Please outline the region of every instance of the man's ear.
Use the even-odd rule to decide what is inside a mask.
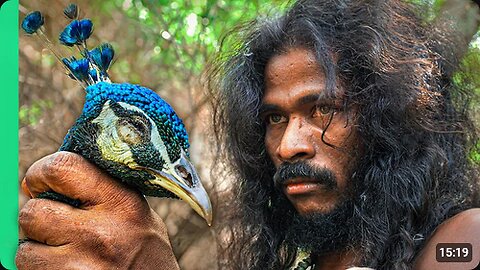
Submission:
[[[477,269],[480,263],[480,208],[474,208],[462,212],[445,221],[437,228],[433,234],[427,241],[424,248],[420,252],[415,261],[414,270],[427,270],[431,269],[442,270],[459,269],[457,270],[470,269]],[[443,243],[456,243],[471,244],[472,250],[451,248],[449,253],[445,247],[442,253],[436,245]],[[437,262],[437,252],[449,257],[457,262]],[[467,253],[471,253],[473,259],[469,262],[460,262]]]

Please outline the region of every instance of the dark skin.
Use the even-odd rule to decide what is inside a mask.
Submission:
[[[348,116],[351,112],[342,110],[341,93],[342,89],[336,98],[326,98],[324,94],[325,78],[318,66],[315,57],[309,50],[301,48],[292,48],[283,53],[275,56],[266,64],[265,79],[266,88],[262,102],[264,108],[271,108],[263,111],[262,115],[265,120],[267,128],[265,139],[267,150],[275,166],[280,166],[283,162],[292,163],[298,161],[304,161],[316,167],[322,167],[332,171],[337,181],[338,190],[332,191],[326,189],[312,179],[301,178],[289,180],[284,187],[283,191],[298,212],[303,215],[318,212],[325,214],[335,208],[347,186],[348,179],[352,174],[356,161],[361,153],[361,144],[358,133],[354,125],[347,123]],[[353,255],[340,252],[316,259],[323,264],[318,265],[317,269],[344,269],[348,266],[355,265]],[[337,148],[330,147],[325,142],[336,146]],[[323,141],[322,133],[326,130]]]
[[[20,211],[19,223],[25,235],[30,240],[19,245],[16,258],[17,269],[179,269],[170,244],[165,225],[158,215],[150,208],[146,200],[141,194],[126,187],[106,174],[77,154],[66,152],[58,152],[39,160],[29,168],[22,182],[23,191],[31,198]],[[45,191],[54,191],[83,202],[80,209],[58,202],[45,199],[34,199],[37,195]]]
[[[284,192],[300,214],[307,214],[317,212],[326,213],[332,210],[347,187],[348,178],[352,175],[356,161],[361,153],[361,144],[355,127],[347,123],[347,119],[354,113],[350,111],[342,111],[341,97],[327,98],[323,95],[325,81],[323,75],[318,68],[314,56],[310,54],[305,54],[306,50],[302,49],[290,49],[286,53],[275,56],[268,63],[265,74],[266,90],[262,101],[264,109],[262,115],[266,122],[267,129],[265,139],[267,150],[276,168],[283,163],[292,163],[296,161],[304,161],[316,167],[322,167],[332,171],[337,181],[338,192],[328,192],[312,179],[293,179],[284,186]],[[322,134],[328,124],[328,129],[322,142]],[[324,142],[337,146],[333,148]],[[329,121],[333,113],[333,119]]]
[[[267,126],[265,141],[269,155],[276,167],[285,162],[305,161],[316,167],[323,167],[332,171],[337,180],[338,191],[328,191],[311,179],[293,179],[284,186],[284,193],[301,215],[317,212],[325,213],[334,208],[347,185],[348,180],[352,175],[357,160],[362,154],[361,140],[354,123],[354,110],[341,110],[342,89],[339,85],[337,97],[328,100],[324,96],[324,76],[317,64],[312,52],[303,48],[290,48],[285,52],[275,56],[268,62],[265,73],[266,90],[263,99],[263,107],[267,109],[262,114]],[[475,253],[471,264],[437,263],[435,255],[436,243],[468,242],[480,250],[480,209],[472,209],[461,213],[443,223],[436,231],[416,261],[416,269],[472,269],[480,260],[480,252]],[[356,265],[355,254],[340,251],[317,258],[317,262],[322,262],[316,269],[344,269]],[[322,134],[333,112],[334,115],[322,141]],[[336,146],[336,148],[328,146],[325,142]]]
[[[119,183],[81,157],[73,153],[59,152],[41,159],[30,167],[22,183],[23,190],[31,198],[20,211],[19,219],[21,228],[30,240],[20,245],[17,254],[16,262],[19,269],[179,269],[172,251],[163,221],[151,210],[143,196]],[[362,149],[359,136],[351,117],[355,111],[341,111],[338,106],[341,99],[341,93],[336,99],[322,100],[324,77],[311,52],[302,48],[292,48],[272,58],[267,65],[263,118],[267,121],[266,146],[273,163],[278,166],[283,162],[302,160],[332,170],[337,180],[338,190],[332,193],[310,179],[294,179],[284,186],[284,192],[300,214],[319,212],[326,213],[335,207],[347,187],[357,161],[361,157]],[[480,209],[472,209],[456,215],[439,226],[417,258],[414,269],[472,269],[480,260]],[[475,250],[472,262],[463,264],[437,263],[435,257],[435,247],[438,242],[467,242],[472,244]],[[355,254],[338,251],[319,258],[317,269],[344,269],[356,265]],[[83,202],[79,210],[59,202],[34,198],[44,191],[54,191]],[[335,116],[322,141],[321,137],[328,115],[333,112]],[[315,105],[319,96],[322,106]],[[327,146],[325,142],[338,146],[334,148]]]

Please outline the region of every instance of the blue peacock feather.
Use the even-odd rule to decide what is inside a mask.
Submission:
[[[25,32],[29,34],[33,34],[37,32],[37,31],[44,23],[44,18],[42,14],[38,11],[36,11],[31,13],[26,16],[22,23],[22,28]]]
[[[68,18],[72,20],[77,19],[78,15],[78,6],[75,4],[69,4],[64,10],[64,15]]]
[[[89,38],[93,31],[93,24],[91,20],[87,19],[83,19],[81,20],[73,20],[70,24],[66,26],[62,33],[60,35],[59,39],[62,44],[68,46],[81,45]]]
[[[68,47],[78,47],[80,56],[61,57],[54,52],[51,45],[47,44],[64,66],[69,77],[79,82],[86,90],[85,104],[82,113],[72,128],[68,131],[60,150],[78,153],[94,163],[117,179],[137,189],[146,195],[152,196],[178,198],[185,200],[192,208],[210,224],[212,219],[212,207],[208,196],[200,181],[197,173],[189,158],[189,146],[188,136],[184,125],[171,106],[153,91],[145,87],[126,83],[111,83],[108,71],[116,54],[111,44],[105,43],[89,51],[86,42],[93,32],[93,23],[88,19],[78,19],[78,7],[72,3],[64,11],[65,16],[72,20],[59,35],[59,42]],[[42,35],[43,41],[50,42],[44,33],[37,30],[45,23],[42,14],[37,11],[26,16],[21,26],[27,33]],[[75,206],[77,202],[57,193],[47,192],[42,197],[63,201]]]
[[[89,50],[89,55],[95,64],[100,70],[102,72],[106,74],[111,64],[115,54],[112,45],[108,44],[109,43],[104,43],[96,48],[90,51]]]
[[[84,82],[88,81],[90,73],[89,72],[90,67],[88,59],[82,58],[78,60],[73,56],[70,59],[66,58],[62,59],[63,64],[67,67],[70,72],[68,75],[72,78],[72,79],[77,80]]]
[[[99,79],[99,74],[98,70],[94,69],[89,69],[89,74],[90,78],[94,81],[98,81]]]

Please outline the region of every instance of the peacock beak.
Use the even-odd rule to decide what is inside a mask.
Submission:
[[[182,152],[181,157],[167,170],[163,170],[161,171],[147,168],[156,178],[152,181],[178,196],[181,199],[188,203],[201,217],[205,219],[208,225],[211,226],[213,217],[211,202],[209,197],[198,176],[198,174],[192,164],[188,159],[183,151]]]

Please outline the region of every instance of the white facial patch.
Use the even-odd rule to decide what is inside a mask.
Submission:
[[[128,144],[124,143],[119,137],[116,127],[116,123],[119,119],[110,107],[110,101],[107,101],[104,105],[101,112],[98,117],[93,120],[92,122],[99,125],[100,131],[96,141],[103,158],[110,161],[119,162],[126,165],[130,167],[134,166],[135,164],[133,157]]]
[[[97,140],[98,145],[101,145],[100,149],[104,158],[110,160],[119,161],[133,168],[136,164],[133,159],[132,153],[130,152],[129,145],[121,140],[117,131],[116,124],[119,118],[110,107],[111,101],[106,101],[99,116],[93,120],[93,123],[99,124],[101,128],[101,132]],[[150,122],[152,127],[150,134],[151,141],[156,150],[158,151],[165,162],[165,166],[171,163],[165,144],[161,138],[155,123],[144,111],[137,107],[123,102],[118,102],[119,105],[126,109],[138,112],[145,116]],[[171,168],[167,168],[169,171]]]

